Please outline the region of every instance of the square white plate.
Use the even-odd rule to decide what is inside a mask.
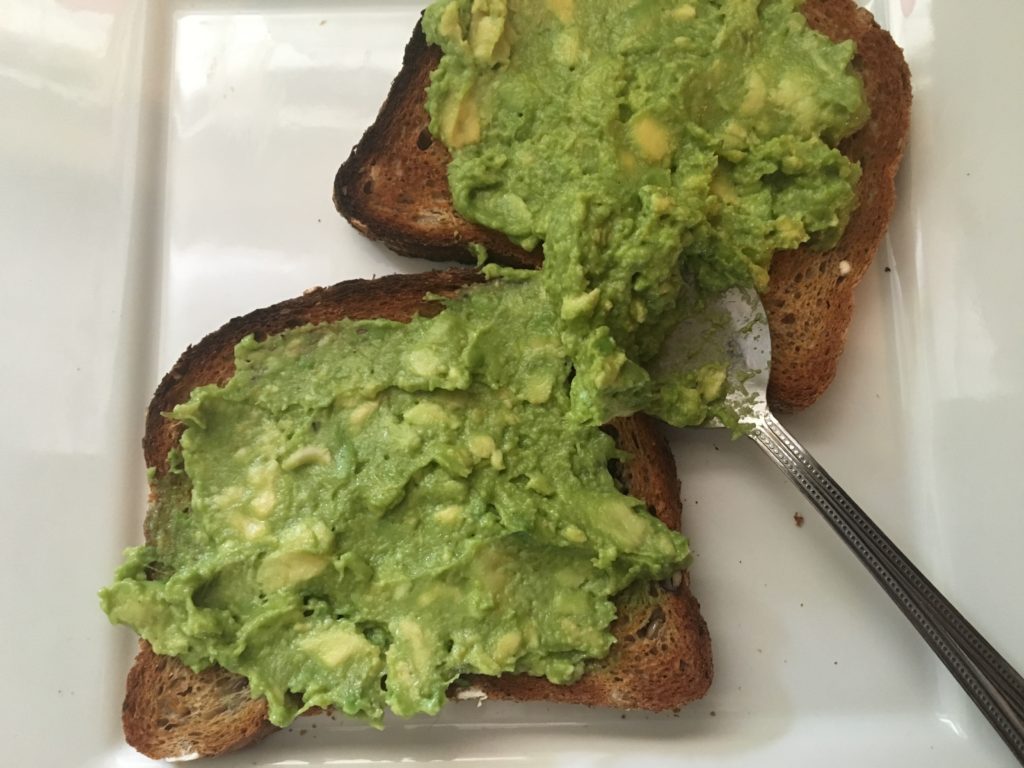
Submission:
[[[146,488],[139,445],[143,412],[155,384],[184,348],[232,316],[338,279],[428,268],[390,254],[358,236],[335,212],[330,199],[333,174],[380,106],[420,7],[410,2],[249,0],[0,0],[0,309],[4,338],[0,564],[3,751],[9,764],[37,766],[148,764],[122,742],[119,719],[124,676],[136,642],[129,631],[107,625],[94,593],[110,579],[122,547],[139,540]],[[931,0],[874,0],[868,5],[907,51],[915,86],[914,128],[889,241],[859,290],[857,311],[838,379],[820,403],[785,422],[906,551],[1019,668],[1024,668],[1024,567],[1017,437],[1023,432],[1024,326],[1019,307],[1024,264],[1019,212],[1024,201],[1024,155],[1020,149],[1023,4],[1010,0],[979,5]],[[513,764],[572,766],[1013,765],[1009,753],[874,582],[755,447],[706,430],[674,435],[685,500],[685,527],[698,554],[692,579],[713,635],[717,678],[707,698],[675,715],[653,716],[540,705],[453,705],[439,717],[392,722],[384,732],[328,718],[308,720],[218,765]]]

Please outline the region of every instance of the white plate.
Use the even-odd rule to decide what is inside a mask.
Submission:
[[[133,765],[146,763],[123,744],[117,714],[135,638],[102,617],[94,592],[109,579],[122,547],[139,540],[145,490],[139,445],[144,408],[159,377],[183,348],[233,315],[344,278],[422,269],[361,239],[335,213],[330,198],[333,173],[380,105],[418,12],[410,2],[248,0],[197,2],[110,0],[0,0],[0,308],[4,339],[0,561],[3,754],[12,765]],[[1024,262],[1019,223],[1024,194],[1024,154],[1020,150],[1023,4],[1009,0],[984,5],[926,0],[876,0],[870,7],[907,50],[915,85],[914,129],[889,242],[858,292],[858,309],[837,382],[817,406],[785,421],[908,553],[1018,667],[1024,669],[1024,610],[1016,586],[1024,582],[1018,437],[1023,431],[1024,328],[1019,308]],[[708,698],[674,716],[629,715],[552,706],[453,705],[440,718],[398,722],[383,732],[327,719],[306,722],[218,765],[430,762],[466,764],[541,763],[555,766],[696,765],[1013,765],[1009,753],[869,576],[754,447],[712,432],[691,432],[674,440],[684,485],[686,528],[698,553],[692,579],[713,634],[717,677]]]

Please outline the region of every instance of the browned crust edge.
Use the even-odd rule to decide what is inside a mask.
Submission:
[[[839,145],[844,154],[861,164],[863,174],[858,187],[858,205],[837,248],[819,255],[807,247],[775,255],[768,289],[763,298],[773,342],[772,367],[768,397],[775,406],[787,410],[799,410],[812,404],[823,394],[834,379],[852,318],[855,289],[869,268],[884,237],[896,203],[896,178],[909,134],[912,93],[909,68],[902,51],[868,11],[857,6],[852,0],[806,0],[802,10],[811,27],[837,42],[851,38],[857,46],[856,69],[861,73],[872,118],[865,127]],[[810,284],[817,289],[809,298],[800,287]]]
[[[472,223],[455,213],[451,206],[446,171],[450,156],[444,145],[432,139],[427,128],[428,118],[425,108],[425,89],[440,58],[440,49],[427,43],[421,25],[417,22],[403,55],[403,63],[377,116],[336,173],[333,189],[333,199],[337,210],[364,236],[381,242],[399,254],[438,261],[475,262],[475,257],[468,249],[470,244],[482,244],[500,263],[513,267],[537,268],[542,256],[524,251],[499,232]],[[411,179],[409,186],[397,191],[388,215],[377,214],[370,203],[373,186],[376,182],[376,160],[382,152],[392,151],[396,148],[422,160],[421,168],[429,169],[425,176]],[[424,200],[440,202],[424,209]]]

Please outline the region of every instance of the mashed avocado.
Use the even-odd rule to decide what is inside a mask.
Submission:
[[[236,347],[236,374],[225,387],[200,387],[171,415],[186,424],[176,468],[159,492],[163,505],[150,527],[152,546],[133,549],[101,600],[112,621],[130,624],[160,653],[174,655],[196,669],[215,663],[248,677],[253,694],[267,696],[271,721],[283,726],[312,705],[379,720],[386,706],[401,715],[438,711],[448,685],[462,673],[528,672],[562,684],[578,677],[585,659],[604,656],[613,640],[608,628],[616,613],[610,598],[636,580],[664,578],[688,559],[687,541],[617,489],[607,464],[621,456],[606,433],[568,419],[568,362],[539,280],[527,274],[519,282],[494,281],[469,292],[436,317],[403,324],[386,321],[342,322],[292,330],[259,343],[248,337]],[[174,493],[186,472],[191,494]]]
[[[654,412],[678,426],[702,421],[704,398],[696,391],[657,394],[646,369],[686,306],[678,301],[685,280],[705,294],[737,285],[765,286],[772,253],[809,241],[825,247],[837,240],[854,205],[859,169],[833,146],[862,125],[868,115],[860,81],[851,68],[853,43],[834,44],[808,27],[794,0],[532,0],[438,0],[425,13],[427,38],[445,52],[432,79],[428,99],[432,130],[452,150],[449,181],[457,210],[466,217],[503,232],[528,249],[543,244],[545,289],[559,314],[561,336],[576,369],[572,395],[573,416],[593,424],[636,409]]]
[[[197,669],[216,664],[245,676],[279,726],[315,705],[379,721],[386,707],[401,715],[438,711],[449,683],[464,673],[527,672],[562,684],[580,676],[585,660],[604,656],[612,643],[613,596],[637,581],[663,578],[687,562],[688,544],[616,487],[608,462],[621,457],[598,425],[617,415],[646,409],[677,425],[700,423],[720,404],[725,376],[719,365],[656,381],[648,371],[670,328],[707,297],[732,285],[764,286],[772,252],[810,241],[825,247],[839,236],[851,211],[859,169],[833,148],[867,116],[860,82],[850,69],[853,45],[835,45],[808,29],[793,0],[545,0],[438,0],[425,14],[426,35],[445,49],[428,94],[432,129],[453,152],[448,174],[457,210],[530,248],[544,246],[542,271],[491,270],[492,281],[467,291],[436,316],[410,322],[347,321],[293,330],[236,347],[236,375],[224,386],[200,387],[169,416],[186,425],[169,473],[153,480],[158,501],[147,521],[150,545],[133,549],[101,600],[112,621],[131,625],[156,648]]]

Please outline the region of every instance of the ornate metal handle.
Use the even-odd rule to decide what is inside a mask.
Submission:
[[[1024,766],[1024,679],[925,577],[796,440],[795,440],[769,412],[758,419],[750,435],[803,492],[888,593],[998,732],[1017,759]]]

